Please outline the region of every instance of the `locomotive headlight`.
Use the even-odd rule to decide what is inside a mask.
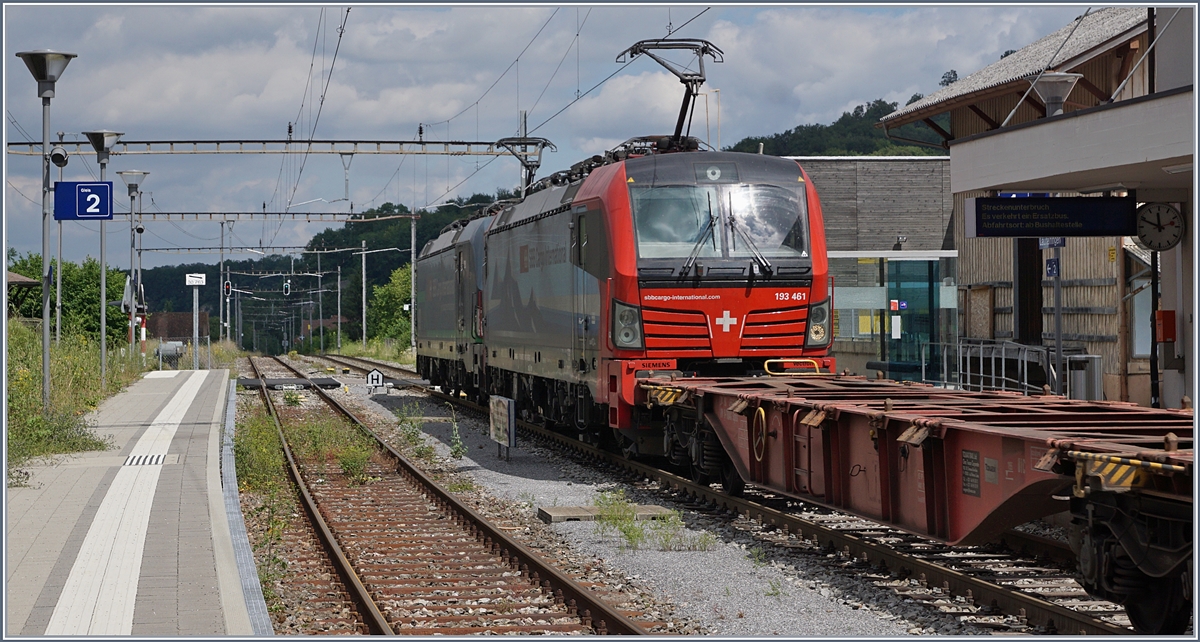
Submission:
[[[829,309],[830,301],[827,299],[811,306],[809,310],[808,323],[808,333],[806,347],[817,347],[827,345],[831,338],[830,318]]]
[[[614,300],[612,311],[612,340],[616,348],[623,349],[643,349],[642,328],[639,308]]]

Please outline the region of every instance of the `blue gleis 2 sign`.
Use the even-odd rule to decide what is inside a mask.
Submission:
[[[60,181],[55,184],[55,200],[54,216],[56,220],[113,220],[112,204],[113,182],[68,182]]]

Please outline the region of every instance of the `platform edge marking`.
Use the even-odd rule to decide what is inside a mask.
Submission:
[[[45,635],[99,634],[104,635],[131,635],[138,580],[154,495],[162,468],[162,464],[122,467],[117,473],[94,518],[51,616]],[[164,455],[175,432],[198,393],[207,375],[207,371],[197,371],[187,378],[140,438],[130,454],[157,454],[151,448],[160,445]]]
[[[243,595],[254,637],[274,636],[273,625],[262,593],[255,561],[249,542],[240,503],[233,446],[233,440],[236,428],[237,380],[229,382],[228,403],[223,434],[222,463],[223,492],[227,519],[239,573]]]
[[[218,384],[218,402],[214,408],[208,433],[206,474],[208,507],[212,528],[211,532],[225,635],[252,635],[253,631],[248,614],[237,568],[237,562],[224,503],[224,497],[220,479],[223,418],[226,413],[228,387]],[[218,370],[224,380],[228,378],[227,370]]]

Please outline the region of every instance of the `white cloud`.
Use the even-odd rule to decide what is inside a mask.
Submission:
[[[295,138],[307,137],[320,110],[317,139],[410,139],[426,123],[425,139],[493,139],[516,134],[519,110],[531,110],[528,123],[534,128],[619,68],[614,57],[637,40],[663,36],[668,19],[677,27],[703,7],[545,6],[396,7],[377,5],[352,6],[334,65],[341,13],[336,7],[23,5],[6,7],[6,108],[25,131],[37,136],[41,116],[33,82],[13,51],[49,47],[79,53],[60,82],[51,110],[51,128],[68,132],[105,127],[126,132],[126,140],[284,138],[288,122],[295,122]],[[779,132],[806,123],[829,123],[855,106],[880,97],[903,104],[914,92],[931,93],[945,70],[956,69],[961,77],[1056,29],[1081,12],[1077,7],[768,7],[713,7],[676,35],[708,39],[725,51],[725,63],[708,65],[706,90],[721,89],[720,141],[727,146],[746,136]],[[148,185],[162,211],[247,211],[282,207],[305,164],[293,201],[342,198],[345,176],[338,156],[209,156],[114,156],[109,173],[137,166],[152,172]],[[545,154],[541,177],[634,136],[672,132],[683,93],[681,83],[651,60],[642,58],[534,132],[555,142],[559,152]],[[360,156],[351,164],[351,194],[357,209],[388,201],[423,204],[477,171],[488,159]],[[40,248],[40,208],[7,188],[5,212],[10,243],[22,250]],[[450,195],[457,196],[514,186],[518,172],[515,160],[502,157],[481,170]],[[40,200],[39,164],[33,158],[9,157],[7,179],[32,198]],[[716,94],[711,94],[706,119],[703,101],[697,105],[692,134],[717,138]],[[284,224],[275,241],[299,245],[321,226]],[[67,180],[93,178],[95,158],[74,157],[64,173]],[[68,258],[96,251],[78,229],[66,236]],[[154,231],[184,246],[198,243],[172,226],[160,225]],[[238,234],[257,237],[275,226],[241,225]],[[201,235],[216,236],[215,224],[181,224]],[[304,208],[342,212],[347,204],[315,202]],[[331,65],[335,69],[323,105],[320,100]],[[516,64],[511,64],[545,23],[545,28]],[[14,124],[8,125],[9,140],[24,140]],[[178,263],[178,256],[160,255],[153,261]]]

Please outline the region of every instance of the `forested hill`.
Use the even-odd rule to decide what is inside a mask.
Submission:
[[[285,256],[276,255],[246,260],[243,255],[226,257],[226,267],[233,272],[231,279],[236,287],[254,291],[266,289],[281,291],[283,277],[261,279],[255,274],[245,273],[282,272],[297,274],[292,280],[293,296],[307,299],[318,284],[316,277],[300,275],[317,273],[318,265],[326,277],[319,282],[325,288],[323,313],[329,317],[335,309],[337,296],[335,272],[340,265],[344,284],[342,295],[343,314],[357,321],[356,311],[361,305],[361,287],[362,257],[349,250],[322,254],[308,253]],[[366,260],[368,289],[387,283],[393,271],[410,262],[410,223],[407,218],[380,221],[356,220],[317,233],[307,244],[309,250],[324,249],[359,248],[365,239],[368,250],[398,248],[402,251],[385,251],[369,254]],[[200,307],[216,315],[220,284],[217,264],[197,264],[155,267],[144,271],[145,292],[150,311],[189,311],[192,306],[192,292],[183,286],[185,273],[206,273],[210,287],[200,288]],[[476,194],[421,212],[417,227],[417,250],[454,220],[470,216],[481,206],[513,195],[503,189],[496,194]],[[364,220],[411,213],[406,206],[386,203],[363,213]],[[350,333],[358,331],[355,324]]]
[[[947,151],[930,147],[905,144],[888,139],[880,128],[875,127],[880,118],[896,110],[899,103],[878,99],[844,113],[838,120],[828,125],[818,124],[799,125],[782,133],[744,138],[729,149],[733,151],[757,153],[759,144],[763,144],[763,154],[783,156],[856,156],[860,155],[887,156],[947,155]],[[939,144],[942,140],[934,131],[924,125],[913,124],[894,130],[893,135]],[[944,128],[949,128],[944,115],[934,120]],[[920,99],[919,94],[908,102]]]

